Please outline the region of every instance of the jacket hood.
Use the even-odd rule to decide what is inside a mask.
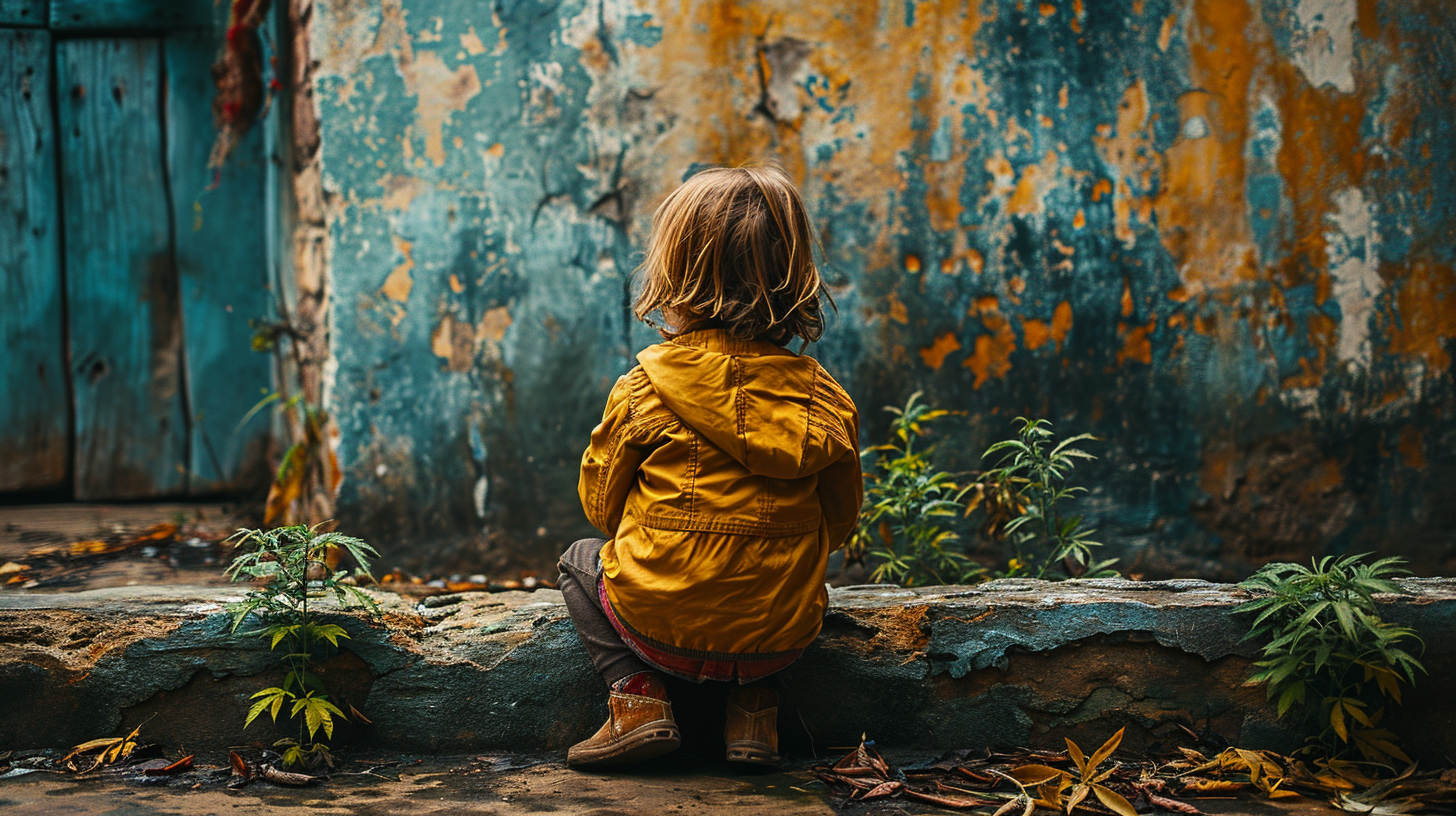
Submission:
[[[752,474],[790,480],[822,470],[842,454],[821,434],[810,434],[809,410],[818,378],[828,376],[813,358],[796,354],[767,342],[734,340],[719,330],[692,332],[644,350],[636,356],[659,398],[678,418],[745,466]]]

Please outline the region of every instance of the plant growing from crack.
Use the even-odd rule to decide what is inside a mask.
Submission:
[[[1401,681],[1414,685],[1416,672],[1426,670],[1407,647],[1422,643],[1414,630],[1382,620],[1373,597],[1376,593],[1404,593],[1393,577],[1410,574],[1400,566],[1404,561],[1394,556],[1363,564],[1363,554],[1313,560],[1310,567],[1287,563],[1267,564],[1239,586],[1260,596],[1239,606],[1236,611],[1256,614],[1245,640],[1262,641],[1261,657],[1247,683],[1266,686],[1268,699],[1276,700],[1280,718],[1292,711],[1306,720],[1312,733],[1304,749],[1326,764],[1339,763],[1353,751],[1370,762],[1388,765],[1398,761],[1409,764],[1411,760],[1394,742],[1394,734],[1378,727],[1387,703],[1401,704]]]
[[[1004,534],[1012,543],[1014,554],[1008,565],[1007,577],[1026,575],[1037,578],[1096,577],[1117,575],[1111,568],[1117,559],[1091,562],[1092,548],[1102,546],[1090,537],[1096,530],[1082,528],[1082,516],[1068,514],[1064,509],[1067,502],[1087,489],[1066,483],[1078,459],[1091,460],[1096,457],[1072,445],[1086,441],[1098,441],[1092,434],[1078,434],[1056,444],[1049,420],[1018,417],[1014,422],[1017,427],[1017,437],[992,444],[983,455],[983,459],[1002,453],[996,467],[984,474],[983,480],[1010,490],[1020,513],[1004,525]]]
[[[243,600],[228,606],[233,618],[231,631],[235,633],[249,616],[260,619],[263,626],[243,633],[267,639],[272,652],[283,648],[281,659],[286,669],[282,686],[268,687],[251,696],[254,701],[244,723],[244,729],[267,710],[275,724],[287,706],[286,720],[298,720],[298,738],[279,741],[284,766],[332,767],[332,758],[325,741],[332,738],[335,718],[349,719],[331,699],[315,669],[327,649],[338,649],[339,640],[350,637],[341,626],[321,622],[316,603],[311,607],[310,600],[332,596],[342,605],[359,604],[377,616],[379,605],[354,582],[357,577],[372,578],[369,572],[370,558],[379,555],[371,546],[359,539],[333,532],[319,532],[318,526],[283,526],[267,530],[241,529],[234,535],[235,547],[244,551],[235,557],[225,572],[232,581],[259,581]],[[358,565],[353,574],[332,568],[341,550],[346,551]]]
[[[958,548],[959,535],[948,522],[961,514],[962,503],[972,486],[958,486],[952,473],[937,469],[930,459],[934,446],[919,447],[925,425],[952,413],[920,403],[921,392],[914,393],[903,408],[885,407],[894,416],[890,442],[866,449],[862,455],[876,454],[875,471],[866,480],[866,498],[851,548],[876,563],[870,579],[876,582],[894,582],[909,586],[931,582],[938,584],[961,583],[978,578],[984,571]]]

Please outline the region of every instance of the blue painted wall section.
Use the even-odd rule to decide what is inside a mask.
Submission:
[[[1016,415],[1033,414],[1104,437],[1084,505],[1128,572],[1239,575],[1255,562],[1346,549],[1406,552],[1428,570],[1448,569],[1456,514],[1456,412],[1451,363],[1456,330],[1456,172],[1452,160],[1456,46],[1444,3],[1365,0],[1003,0],[829,4],[575,0],[482,4],[460,0],[336,1],[316,4],[310,32],[328,243],[322,272],[330,282],[328,393],[346,474],[338,512],[344,523],[383,544],[395,561],[439,570],[549,564],[557,551],[586,530],[574,495],[578,455],[612,382],[654,336],[628,319],[629,280],[656,206],[693,165],[775,159],[799,180],[817,220],[839,313],[816,353],[860,402],[868,443],[885,431],[881,407],[922,388],[936,404],[969,412],[940,442],[948,467],[967,470]]]

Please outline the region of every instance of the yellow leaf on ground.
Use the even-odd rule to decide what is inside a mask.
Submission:
[[[118,737],[112,737],[93,740],[86,742],[74,747],[61,761],[62,764],[79,755],[90,753],[97,750],[109,748],[123,740]]]
[[[1022,784],[1028,786],[1035,786],[1063,775],[1064,771],[1044,765],[1036,764],[1029,764],[1009,770],[1006,774]]]
[[[1228,780],[1193,779],[1184,781],[1183,792],[1204,793],[1227,792],[1241,790],[1248,787],[1250,783],[1240,781]]]

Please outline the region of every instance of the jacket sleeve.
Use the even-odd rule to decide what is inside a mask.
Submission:
[[[634,374],[630,373],[618,379],[609,397],[602,420],[592,432],[589,446],[583,454],[580,472],[578,491],[586,517],[593,526],[609,537],[615,536],[628,494],[636,481],[638,468],[651,448],[638,438],[631,383]]]
[[[818,493],[827,528],[831,552],[842,546],[855,529],[863,499],[863,488],[860,458],[857,450],[852,448],[819,474]]]
[[[821,391],[822,401],[816,400],[815,408],[822,412],[819,421],[826,430],[830,443],[839,449],[839,456],[820,472],[817,490],[828,534],[831,551],[841,547],[856,528],[863,499],[863,485],[861,463],[858,447],[859,423],[857,410],[853,403],[835,382],[832,387]]]

